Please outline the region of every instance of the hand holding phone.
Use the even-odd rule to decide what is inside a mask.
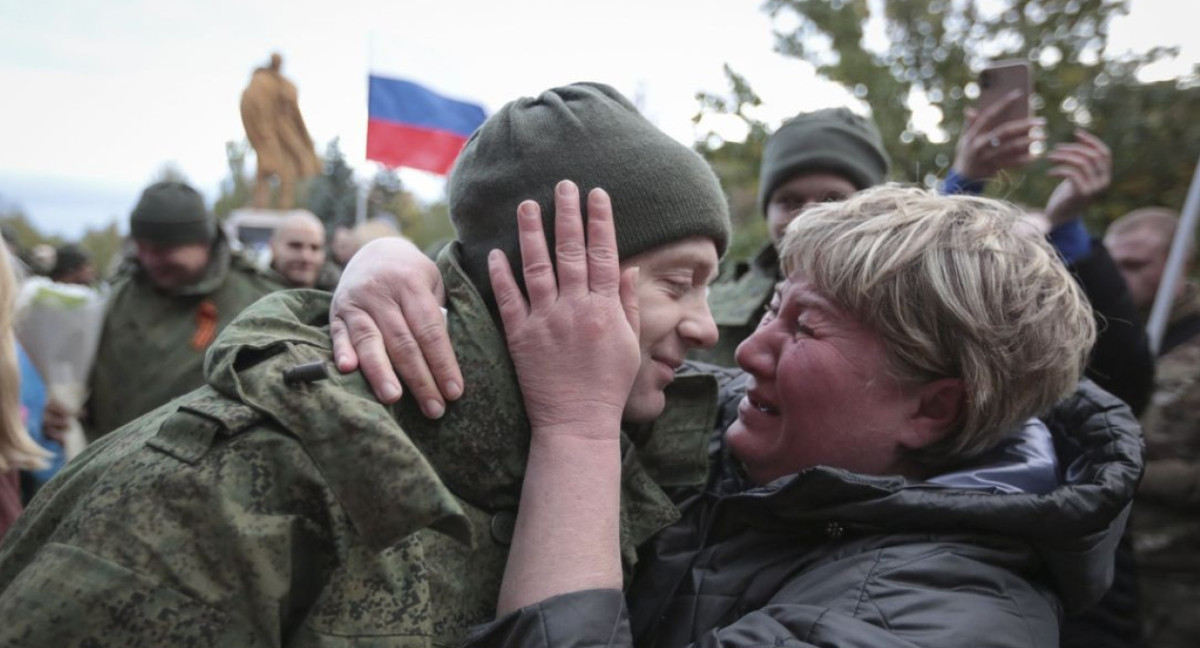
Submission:
[[[1031,92],[1030,64],[1026,61],[1000,61],[981,71],[978,82],[979,96],[976,106],[977,110],[981,115],[987,113],[993,124],[997,125],[1031,118],[1029,99]]]
[[[1004,61],[989,67],[981,72],[979,81],[980,93],[976,107],[967,110],[964,130],[957,145],[953,169],[959,175],[971,181],[986,181],[1001,171],[1021,167],[1036,157],[1031,148],[1033,143],[1043,138],[1040,128],[1045,121],[1031,116],[1029,104],[1031,88],[1029,63],[1024,61]]]

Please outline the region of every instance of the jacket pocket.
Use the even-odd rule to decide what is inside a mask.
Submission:
[[[228,638],[228,620],[224,613],[186,594],[106,559],[73,546],[52,543],[44,547],[0,596],[0,646],[88,646],[96,648],[118,647],[127,648],[170,646],[213,646],[254,645],[251,637]]]

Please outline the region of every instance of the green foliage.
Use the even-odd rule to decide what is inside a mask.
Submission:
[[[1092,101],[1093,129],[1102,134],[1114,153],[1114,180],[1109,192],[1092,212],[1094,231],[1134,208],[1155,205],[1179,210],[1183,206],[1200,150],[1200,126],[1195,118],[1200,112],[1200,84],[1171,81],[1142,84],[1119,78],[1099,89]]]
[[[426,206],[420,203],[405,189],[394,169],[382,168],[376,174],[368,191],[367,206],[367,219],[385,216],[393,218],[399,225],[403,235],[413,241],[418,247],[425,249],[444,240],[454,238],[455,233],[448,217],[448,209],[443,201]]]
[[[358,195],[358,190],[353,175],[353,168],[348,165],[339,145],[339,141],[336,137],[327,145],[322,173],[309,181],[307,199],[305,207],[316,215],[325,224],[327,231],[331,231],[338,225],[353,226]]]
[[[455,238],[456,233],[450,220],[448,204],[442,200],[419,209],[415,209],[405,214],[399,215],[404,235],[415,243],[419,247],[428,253],[442,244]]]
[[[0,224],[11,229],[15,237],[18,248],[23,251],[29,250],[35,245],[46,243],[56,246],[60,245],[64,242],[57,237],[48,237],[42,234],[28,218],[24,211],[18,206],[6,204],[0,212]]]
[[[991,61],[1016,58],[1034,63],[1034,108],[1047,120],[1048,145],[1070,140],[1076,127],[1087,128],[1109,143],[1115,154],[1114,185],[1094,215],[1099,226],[1134,206],[1156,203],[1179,208],[1200,148],[1200,123],[1196,122],[1197,74],[1184,80],[1152,84],[1139,84],[1134,73],[1142,66],[1174,53],[1164,48],[1118,58],[1106,54],[1110,18],[1128,12],[1128,0],[1004,0],[986,4],[945,0],[767,0],[763,7],[776,22],[777,50],[812,63],[820,76],[843,85],[866,104],[878,125],[893,163],[892,179],[933,185],[953,163],[955,141],[962,128],[965,110],[979,90],[974,82],[980,70]],[[767,127],[746,117],[745,109],[761,102],[746,79],[727,69],[732,97],[699,96],[701,114],[722,113],[740,116],[752,133],[746,144],[703,140],[696,147],[711,160],[728,187],[736,220],[750,222],[740,195],[758,160],[751,155]],[[991,184],[990,193],[1027,204],[1042,205],[1057,181],[1047,176],[1044,161]],[[913,107],[927,104],[940,116],[937,128],[925,132],[913,124]]]
[[[248,142],[244,138],[241,142],[228,141],[225,146],[229,175],[221,182],[220,191],[212,209],[217,218],[223,221],[233,210],[248,207],[252,201],[253,185],[251,179],[245,172],[246,154],[249,148]]]
[[[701,108],[692,120],[697,124],[708,113],[732,114],[741,119],[747,125],[747,135],[743,142],[725,141],[713,134],[696,143],[696,150],[708,160],[721,180],[729,201],[733,226],[733,237],[726,257],[733,259],[749,258],[758,250],[768,238],[766,225],[757,208],[757,190],[758,168],[765,143],[770,133],[768,125],[750,116],[746,109],[761,105],[761,99],[751,88],[747,80],[726,65],[724,71],[732,89],[729,97],[702,92],[696,96]]]
[[[88,229],[78,243],[92,256],[98,276],[106,276],[107,272],[116,266],[115,262],[119,257],[124,239],[118,226],[118,221],[115,219],[110,222],[108,226],[95,229]]]
[[[97,273],[103,275],[120,252],[123,239],[115,219],[106,227],[87,230],[78,242],[92,257]],[[0,223],[10,227],[15,234],[18,247],[23,253],[40,244],[48,244],[56,248],[68,242],[59,236],[48,236],[42,233],[28,218],[21,208],[14,205],[4,205],[0,210]]]

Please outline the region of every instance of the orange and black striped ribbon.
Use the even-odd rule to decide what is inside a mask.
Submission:
[[[196,330],[191,341],[192,348],[198,351],[203,350],[212,343],[216,336],[218,320],[217,308],[213,300],[203,300],[196,309]]]

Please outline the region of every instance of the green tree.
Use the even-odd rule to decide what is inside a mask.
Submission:
[[[226,142],[225,148],[229,175],[221,182],[219,194],[213,205],[213,212],[221,220],[227,218],[233,210],[246,207],[251,204],[253,188],[251,178],[245,173],[246,157],[249,146],[245,139],[239,142],[232,141]]]
[[[1200,130],[1195,117],[1200,114],[1200,85],[1195,78],[1142,84],[1132,78],[1132,70],[1115,77],[1098,90],[1089,109],[1090,127],[1102,135],[1114,153],[1113,187],[1092,213],[1094,231],[1098,231],[1109,222],[1135,208],[1154,205],[1182,209],[1200,151]]]
[[[114,218],[107,226],[93,229],[89,227],[78,243],[92,256],[93,262],[99,276],[105,276],[110,270],[115,268],[124,240],[118,224],[118,220]]]
[[[1187,190],[1163,186],[1191,173],[1196,149],[1178,145],[1183,141],[1195,141],[1200,126],[1192,118],[1170,119],[1184,114],[1180,101],[1194,110],[1195,79],[1151,85],[1138,83],[1134,73],[1142,66],[1174,53],[1161,47],[1139,54],[1113,58],[1107,51],[1110,19],[1128,12],[1128,0],[1002,0],[993,4],[939,0],[767,0],[763,8],[775,21],[778,52],[813,63],[820,77],[842,84],[864,103],[878,124],[893,163],[892,179],[933,185],[953,162],[953,146],[963,124],[964,112],[979,91],[974,79],[989,60],[1024,59],[1034,63],[1034,107],[1045,120],[1049,144],[1069,140],[1076,125],[1091,129],[1117,151],[1116,176],[1107,205],[1146,204],[1147,194],[1123,193],[1135,187],[1147,188],[1147,167],[1164,172],[1155,198]],[[992,183],[991,192],[1016,201],[1041,205],[1056,181],[1045,176],[1045,162]],[[741,115],[757,99],[746,80],[728,70],[732,97],[724,103],[700,96],[701,111]],[[938,127],[923,131],[913,123],[913,109],[930,109],[937,117]],[[1160,165],[1138,165],[1122,159],[1127,144],[1138,147],[1137,156],[1155,156]],[[706,147],[702,141],[698,148],[717,166],[723,147]],[[1104,209],[1099,220],[1107,221],[1117,209]],[[746,118],[752,134],[758,123]]]
[[[429,253],[439,249],[442,244],[455,238],[456,234],[449,217],[449,210],[448,203],[444,201],[439,201],[426,205],[405,214],[399,215],[404,235],[411,240],[419,247]]]
[[[358,196],[358,189],[354,179],[353,168],[348,165],[340,149],[338,137],[328,143],[324,159],[323,173],[310,180],[307,192],[306,208],[322,220],[329,232],[338,225],[353,226]]]
[[[27,215],[20,206],[13,204],[7,204],[0,208],[0,222],[14,234],[18,248],[25,252],[37,244],[47,243],[58,246],[63,242],[56,237],[48,238],[30,221]]]
[[[381,168],[373,179],[367,198],[367,217],[388,216],[393,217],[399,224],[403,235],[411,240],[420,248],[427,249],[453,237],[455,233],[448,216],[448,206],[441,201],[428,205],[423,204],[404,188],[401,180],[393,169]]]
[[[395,170],[381,166],[373,179],[367,194],[366,217],[370,219],[380,216],[390,216],[402,223],[405,216],[420,209],[413,195],[405,190],[402,182]]]
[[[770,130],[767,124],[751,116],[748,110],[761,105],[763,101],[752,89],[746,79],[726,65],[724,71],[730,87],[730,96],[701,92],[696,96],[701,108],[693,118],[693,123],[700,123],[707,114],[718,113],[733,115],[741,119],[747,126],[747,135],[743,141],[726,141],[712,132],[696,143],[696,148],[709,162],[716,172],[729,199],[733,229],[733,237],[728,252],[729,258],[740,259],[752,256],[768,237],[766,224],[757,207],[758,167]]]

